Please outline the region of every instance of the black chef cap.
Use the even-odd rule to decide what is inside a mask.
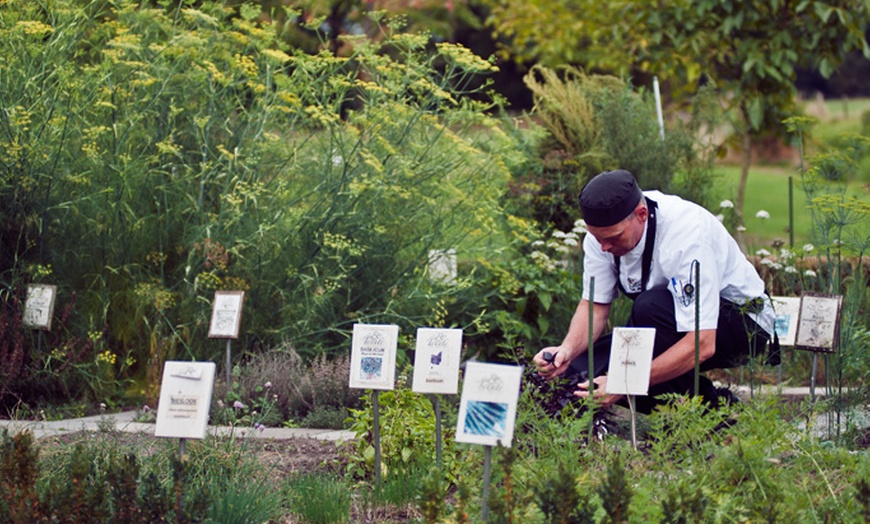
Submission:
[[[642,192],[633,175],[625,170],[615,170],[598,174],[587,183],[579,195],[579,201],[584,219],[587,225],[598,227],[607,227],[618,223],[630,215],[639,203],[642,196]]]

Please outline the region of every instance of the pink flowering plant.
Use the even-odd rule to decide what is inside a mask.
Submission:
[[[277,406],[278,399],[272,388],[272,384],[269,380],[261,385],[255,386],[252,392],[243,392],[238,377],[240,373],[237,365],[233,370],[234,379],[233,383],[225,398],[216,400],[212,406],[211,413],[211,425],[229,425],[237,427],[252,427],[260,431],[269,426],[280,426],[284,420]]]

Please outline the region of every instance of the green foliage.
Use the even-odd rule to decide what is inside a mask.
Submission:
[[[379,418],[380,426],[379,430],[382,474],[385,478],[391,475],[405,475],[410,471],[433,462],[435,455],[435,419],[433,406],[425,396],[415,393],[403,386],[396,389],[378,393]],[[374,415],[371,397],[364,397],[362,409],[350,410],[352,417],[350,429],[356,435],[355,452],[349,457],[348,472],[352,477],[373,477],[375,462]],[[454,466],[452,437],[454,429],[444,424],[442,428],[443,458],[444,470],[449,473]]]
[[[815,255],[819,271],[814,276],[815,291],[844,296],[837,344],[838,350],[831,359],[825,359],[827,379],[830,393],[836,395],[836,409],[838,416],[848,407],[843,391],[849,381],[863,380],[867,373],[866,361],[870,347],[866,334],[867,327],[866,314],[868,281],[866,277],[865,255],[870,251],[870,203],[864,197],[847,194],[848,185],[832,185],[831,180],[855,182],[860,159],[870,151],[870,139],[849,133],[838,137],[839,148],[824,150],[808,159],[809,168],[802,171],[800,180],[805,192],[813,226],[812,237],[815,244],[808,251]],[[802,142],[806,132],[816,122],[790,118],[786,123]],[[805,165],[801,146],[801,166]],[[841,429],[838,423],[837,435]]]
[[[445,493],[444,485],[440,469],[433,466],[423,478],[420,487],[420,492],[417,502],[419,510],[422,516],[422,522],[426,524],[438,524],[441,520],[445,507],[444,501]]]
[[[564,463],[559,463],[557,471],[550,476],[545,476],[534,489],[538,504],[545,517],[545,523],[550,524],[590,524],[594,522],[593,513],[589,511],[591,494],[585,491],[580,492],[574,475]]]
[[[264,478],[252,478],[241,475],[234,475],[226,480],[224,484],[213,488],[213,494],[208,512],[210,522],[225,524],[260,524],[264,522],[270,522],[281,516],[283,499],[280,492],[275,489],[270,479]]]
[[[486,523],[505,524],[521,522],[520,511],[531,494],[518,488],[516,481],[514,467],[519,457],[517,449],[513,447],[507,448],[499,446],[494,468],[497,473],[488,502],[490,511]]]
[[[500,227],[499,195],[508,175],[499,155],[513,150],[513,139],[499,132],[489,112],[498,108],[483,78],[496,68],[458,45],[431,42],[426,35],[395,33],[391,26],[372,25],[381,31],[377,43],[351,37],[341,42],[348,55],[308,54],[281,47],[272,20],[250,16],[257,8],[229,9],[219,2],[149,9],[127,0],[111,3],[62,0],[44,8],[25,1],[7,2],[0,17],[0,49],[11,58],[2,65],[3,140],[0,144],[0,196],[3,200],[3,289],[32,277],[34,268],[52,266],[60,305],[76,290],[81,314],[71,333],[101,332],[105,350],[132,367],[115,366],[115,378],[147,370],[156,376],[163,361],[172,358],[214,359],[218,351],[205,343],[213,292],[222,288],[247,291],[242,343],[250,349],[290,343],[306,356],[343,349],[352,323],[390,318],[413,326],[430,313],[431,299],[458,292],[440,288],[422,298],[429,249],[455,248],[470,258],[489,251],[489,239]]]
[[[682,479],[675,484],[671,486],[662,502],[662,524],[687,524],[704,521],[704,516],[708,501],[702,486],[689,480]]]
[[[626,477],[625,467],[619,454],[614,454],[608,464],[605,475],[597,490],[598,494],[602,501],[602,506],[606,513],[605,523],[618,524],[628,522],[628,509],[633,495],[633,491]]]
[[[348,522],[348,518],[351,502],[351,494],[342,480],[334,476],[322,474],[303,474],[291,480],[288,485],[290,507],[294,514],[298,515],[311,524],[327,524]]]
[[[35,444],[31,433],[25,432],[12,436],[4,429],[0,435],[0,520],[15,524],[29,522],[39,519],[43,515],[40,501],[37,495],[36,486],[39,474],[38,449]]]
[[[692,197],[704,196],[695,180],[701,173],[694,132],[681,126],[673,126],[663,135],[658,126],[653,103],[647,93],[633,90],[631,86],[615,77],[602,75],[588,75],[574,68],[555,70],[536,65],[523,79],[535,96],[535,112],[553,138],[553,143],[543,143],[538,154],[544,161],[542,173],[516,173],[519,196],[532,192],[533,216],[545,230],[551,227],[565,231],[580,217],[576,198],[585,182],[602,171],[623,168],[635,174],[644,189],[689,190]],[[677,171],[683,174],[679,184],[671,184]]]

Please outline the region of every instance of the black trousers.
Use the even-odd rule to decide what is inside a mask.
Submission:
[[[769,340],[768,334],[762,329],[737,305],[723,300],[720,305],[716,336],[716,353],[700,365],[702,371],[737,367],[748,362],[750,356],[762,355]],[[661,354],[687,334],[677,331],[673,298],[668,289],[654,289],[643,292],[635,299],[627,327],[651,327],[656,329],[653,358]],[[636,396],[637,411],[648,414],[658,404],[664,402],[654,397],[667,393],[694,394],[694,370],[663,383],[651,385],[647,396]],[[605,375],[609,363],[612,333],[600,337],[593,346],[594,376]],[[710,380],[702,375],[699,380],[699,393],[709,400],[715,400],[715,388]],[[588,376],[588,353],[572,361],[569,372],[578,373]]]

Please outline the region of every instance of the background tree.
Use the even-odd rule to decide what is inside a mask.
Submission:
[[[782,119],[794,112],[796,70],[800,67],[816,68],[825,78],[832,74],[851,50],[859,50],[870,59],[870,51],[863,30],[870,19],[867,2],[863,0],[810,1],[762,0],[739,2],[733,0],[617,1],[601,4],[584,0],[564,2],[505,0],[482,0],[493,7],[489,21],[498,34],[510,40],[511,51],[520,60],[537,60],[551,64],[580,60],[585,65],[625,75],[641,72],[657,75],[671,84],[671,94],[679,100],[703,83],[713,84],[732,113],[737,145],[743,152],[743,164],[736,206],[740,218],[751,156],[751,143],[763,134],[783,135]]]

